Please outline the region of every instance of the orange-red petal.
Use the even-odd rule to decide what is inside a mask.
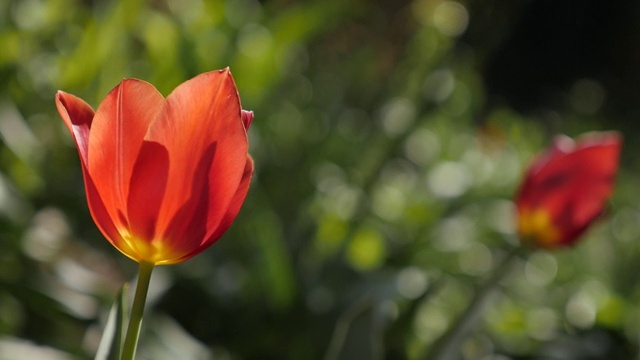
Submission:
[[[225,214],[221,221],[215,229],[205,237],[200,245],[175,262],[178,262],[192,257],[203,251],[218,240],[229,228],[237,216],[247,195],[253,174],[254,168],[254,164],[253,159],[248,155],[241,181]]]
[[[88,152],[89,134],[94,115],[94,110],[85,102],[81,99],[73,95],[58,90],[56,97],[56,106],[60,115],[72,136],[75,142],[84,167],[88,162]]]
[[[544,212],[551,220],[550,226],[560,234],[557,245],[567,245],[573,243],[603,211],[606,202],[613,192],[615,177],[618,167],[618,160],[622,141],[619,134],[612,132],[586,134],[575,141],[564,137],[557,138],[550,150],[537,158],[530,168],[516,198],[517,207],[520,214]]]
[[[89,137],[88,170],[95,184],[96,190],[104,203],[111,218],[119,228],[128,228],[127,200],[132,172],[142,146],[144,137],[150,124],[154,120],[164,101],[163,96],[150,84],[136,79],[125,79],[109,93],[100,105],[94,117]]]
[[[94,115],[93,109],[82,100],[70,94],[60,91],[56,95],[56,105],[59,113],[71,134],[76,144],[80,157],[88,205],[93,218],[98,227],[108,240],[113,243],[120,237],[119,233],[95,187],[92,177],[88,170],[88,152],[89,136]]]
[[[147,239],[149,242],[157,236],[157,223],[159,210],[162,205],[166,190],[168,176],[170,168],[169,159],[169,153],[165,147],[155,142],[144,141],[137,160],[133,170],[133,175],[129,183],[130,189],[127,201],[128,219],[130,231],[141,239]],[[176,190],[183,191],[181,188]]]
[[[152,123],[145,140],[156,142],[168,150],[170,167],[167,182],[167,190],[160,208],[157,223],[157,234],[163,234],[165,239],[160,241],[169,241],[176,254],[183,254],[200,246],[203,238],[210,230],[211,226],[217,226],[225,214],[240,183],[246,162],[248,143],[237,91],[229,69],[202,74],[178,86],[167,98],[156,120]]]
[[[254,164],[253,159],[248,155],[241,181],[226,212],[224,216],[213,232],[209,234],[206,239],[207,242],[212,243],[218,240],[228,229],[234,221],[240,210],[248,192],[254,170]]]
[[[126,79],[108,94],[95,113],[83,100],[60,91],[56,97],[57,107],[76,143],[80,155],[88,200],[92,215],[103,233],[115,247],[133,260],[164,264],[180,262],[200,252],[216,241],[233,222],[247,193],[253,169],[253,162],[248,155],[247,131],[253,119],[253,112],[241,110],[239,97],[229,69],[201,74],[180,85],[165,100],[151,84],[135,79]]]

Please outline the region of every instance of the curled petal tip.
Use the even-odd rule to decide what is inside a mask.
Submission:
[[[571,138],[565,135],[558,135],[553,139],[552,146],[553,150],[558,151],[563,153],[567,153],[573,151],[576,145],[576,142]]]
[[[231,76],[232,76],[231,74],[230,67],[226,66],[228,67],[226,67],[222,69],[212,71],[212,72],[216,72],[221,74],[225,74]]]
[[[241,115],[242,121],[246,130],[248,130],[253,120],[254,116],[254,115],[253,111],[242,110],[241,113]]]

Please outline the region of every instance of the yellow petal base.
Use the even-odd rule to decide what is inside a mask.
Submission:
[[[548,248],[554,247],[559,244],[560,236],[559,232],[554,226],[551,220],[549,213],[543,209],[537,209],[533,210],[525,209],[520,211],[518,219],[518,231],[519,235],[523,241],[527,242],[539,247]]]

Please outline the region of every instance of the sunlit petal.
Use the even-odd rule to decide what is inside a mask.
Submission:
[[[94,115],[93,109],[83,100],[65,92],[59,91],[56,95],[56,104],[58,111],[71,134],[75,142],[84,166],[88,165],[88,158],[89,134]]]
[[[179,86],[165,99],[151,84],[135,79],[124,80],[108,94],[95,113],[85,102],[69,94],[59,92],[55,99],[60,114],[76,142],[81,159],[88,202],[93,218],[102,232],[117,249],[135,261],[160,265],[183,261],[202,251],[216,241],[229,227],[237,215],[247,193],[253,169],[253,162],[248,155],[247,130],[253,119],[253,112],[242,110],[235,84],[228,69],[201,74]]]
[[[199,241],[196,235],[187,236],[187,232],[194,232],[185,226],[185,219],[207,223],[218,223],[225,213],[242,177],[248,149],[246,131],[242,122],[240,103],[235,85],[229,71],[225,69],[200,75],[182,84],[170,94],[156,121],[152,124],[146,139],[163,145],[168,150],[171,167],[166,188],[182,190],[167,192],[163,201],[158,221],[161,231],[180,242]],[[210,206],[202,207],[206,201]],[[208,193],[208,199],[201,198]]]
[[[142,147],[134,168],[130,184],[130,188],[127,205],[129,225],[130,231],[143,241],[150,241],[156,237],[156,226],[158,218],[158,210],[161,206],[165,194],[168,175],[170,166],[169,161],[169,155],[166,148],[157,143],[153,142],[145,141]]]
[[[247,195],[253,174],[254,168],[254,163],[252,158],[248,157],[243,174],[242,179],[234,196],[224,216],[220,222],[215,228],[213,233],[208,235],[206,241],[211,242],[215,242],[225,232],[226,232],[231,225],[238,214]]]
[[[132,171],[143,143],[144,136],[149,126],[164,102],[163,98],[151,84],[138,80],[128,79],[123,81],[109,93],[96,112],[91,129],[89,140],[88,167],[95,184],[96,188],[112,218],[127,218],[127,212],[126,205]]]
[[[248,155],[242,178],[237,190],[224,216],[219,223],[203,240],[200,246],[196,247],[188,253],[175,260],[176,263],[194,256],[203,251],[218,240],[230,227],[238,214],[247,195],[253,174],[254,168],[254,163],[252,158]]]

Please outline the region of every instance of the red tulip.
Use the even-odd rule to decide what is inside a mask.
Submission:
[[[204,250],[218,240],[233,222],[247,194],[253,171],[253,162],[248,153],[247,131],[253,118],[253,113],[241,109],[239,96],[229,69],[202,74],[178,86],[166,99],[149,83],[135,79],[125,79],[108,94],[95,113],[87,103],[75,96],[59,91],[56,96],[56,105],[77,146],[83,171],[87,200],[92,217],[106,238],[120,251],[133,260],[158,265],[178,263],[190,258]]]
[[[622,140],[620,134],[613,132],[588,133],[574,141],[567,137],[557,137],[548,151],[537,157],[528,170],[516,197],[516,204],[518,212],[518,233],[523,241],[538,247],[551,248],[572,245],[603,212],[607,202],[612,194],[617,171]]]

